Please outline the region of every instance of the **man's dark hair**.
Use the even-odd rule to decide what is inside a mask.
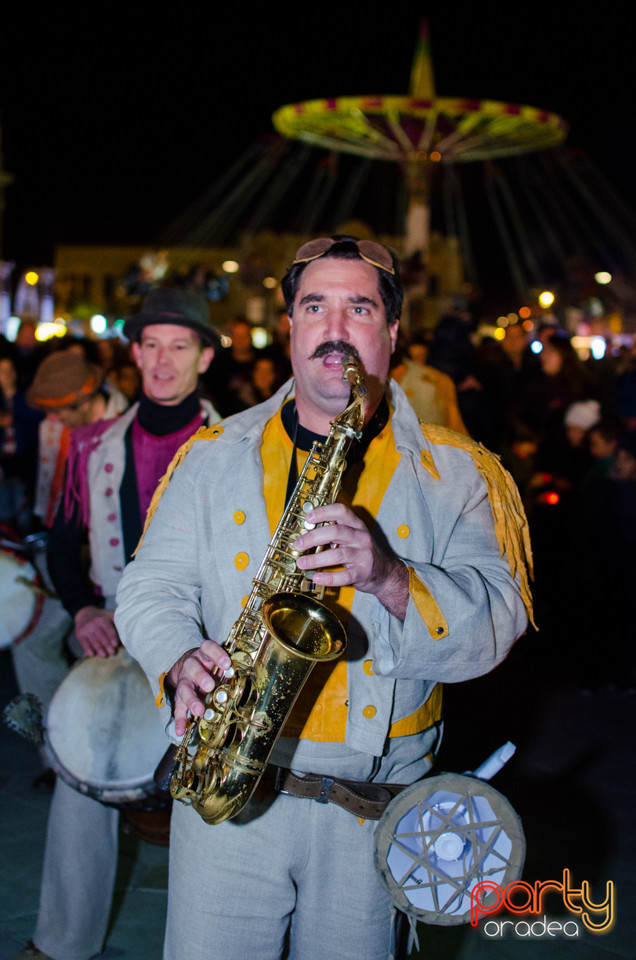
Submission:
[[[379,267],[374,267],[378,276],[379,291],[386,313],[387,323],[391,323],[400,318],[402,308],[404,293],[399,271],[399,263],[392,253],[394,276]],[[292,317],[294,301],[302,273],[311,261],[296,263],[291,266],[281,281],[281,287],[289,316]],[[361,256],[355,244],[358,238],[348,235],[336,235],[331,238],[338,241],[321,257],[316,259],[336,258],[366,262]]]

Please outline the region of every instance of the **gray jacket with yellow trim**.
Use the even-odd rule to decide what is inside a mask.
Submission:
[[[356,591],[347,628],[349,704],[345,746],[301,743],[294,754],[294,768],[343,775],[336,759],[343,751],[373,759],[387,754],[387,734],[392,723],[415,712],[426,701],[437,681],[457,682],[485,674],[500,663],[528,625],[518,577],[513,578],[507,557],[501,554],[484,480],[469,450],[428,441],[401,388],[391,380],[392,432],[400,459],[379,510],[372,532],[411,568],[411,598],[404,623],[391,615],[373,595]],[[154,693],[158,693],[158,677],[205,635],[223,644],[234,622],[271,538],[263,495],[263,469],[260,450],[263,427],[294,389],[291,381],[270,400],[224,421],[213,440],[195,441],[165,490],[135,560],[126,567],[117,595],[116,624],[126,646],[146,671]],[[407,766],[431,748],[431,738],[416,734],[398,739],[409,744],[390,744],[405,754]],[[373,766],[355,765],[345,768],[350,777],[374,777]],[[372,675],[362,666],[371,657]],[[423,773],[414,769],[412,780]]]

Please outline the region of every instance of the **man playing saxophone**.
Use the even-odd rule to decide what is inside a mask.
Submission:
[[[516,490],[493,456],[464,436],[434,425],[420,424],[398,385],[388,380],[389,362],[396,340],[403,293],[395,257],[382,245],[349,237],[314,239],[300,248],[282,284],[291,323],[291,354],[294,377],[271,399],[204,432],[183,449],[158,502],[135,561],[127,567],[118,595],[117,626],[125,643],[144,668],[158,696],[169,701],[171,735],[178,742],[190,717],[201,717],[222,674],[234,668],[223,642],[250,595],[251,584],[314,440],[324,440],[349,401],[349,386],[342,378],[343,360],[352,355],[364,371],[367,393],[362,439],[351,447],[338,499],[306,512],[306,530],[294,542],[297,568],[314,584],[325,588],[324,602],[346,627],[348,651],[342,658],[314,667],[277,741],[258,791],[235,818],[210,827],[191,807],[175,803],[172,822],[169,903],[165,950],[167,960],[188,957],[273,960],[283,955],[298,959],[385,960],[392,948],[391,906],[374,873],[373,836],[378,816],[399,785],[410,784],[428,773],[439,737],[442,682],[464,681],[493,669],[525,629],[530,605],[526,564],[529,546]]]

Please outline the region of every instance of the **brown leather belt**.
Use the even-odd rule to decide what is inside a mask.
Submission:
[[[269,765],[263,778],[275,792],[312,800],[321,803],[334,803],[358,817],[371,820],[378,820],[391,800],[404,789],[405,785],[385,783],[374,783],[346,780],[309,773],[298,775],[287,769]]]

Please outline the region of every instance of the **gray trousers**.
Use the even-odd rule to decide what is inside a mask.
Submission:
[[[65,652],[65,642],[72,629],[72,620],[58,600],[46,597],[43,603],[41,614],[34,628],[23,640],[11,647],[12,655],[19,689],[21,693],[29,692],[35,694],[42,704],[44,715],[56,690],[69,671],[69,661]]]
[[[392,923],[390,903],[377,878],[373,860],[373,837],[376,821],[362,821],[337,806],[281,795],[266,809],[252,801],[241,814],[241,821],[259,811],[249,822],[228,822],[210,827],[190,808],[175,802],[172,814],[168,916],[164,960],[279,960],[287,942],[290,960],[387,960],[391,951]]]
[[[49,813],[38,920],[33,940],[38,948],[57,960],[87,960],[102,950],[110,913],[118,859],[118,811],[83,795],[69,787],[58,777]]]
[[[47,597],[44,601],[40,617],[34,629],[20,643],[12,645],[11,650],[16,678],[20,693],[32,693],[39,699],[45,717],[47,710],[55,692],[68,673],[70,668],[65,649],[65,643],[71,632],[72,620],[58,600]],[[48,746],[43,746],[40,751],[44,767],[53,766]]]

